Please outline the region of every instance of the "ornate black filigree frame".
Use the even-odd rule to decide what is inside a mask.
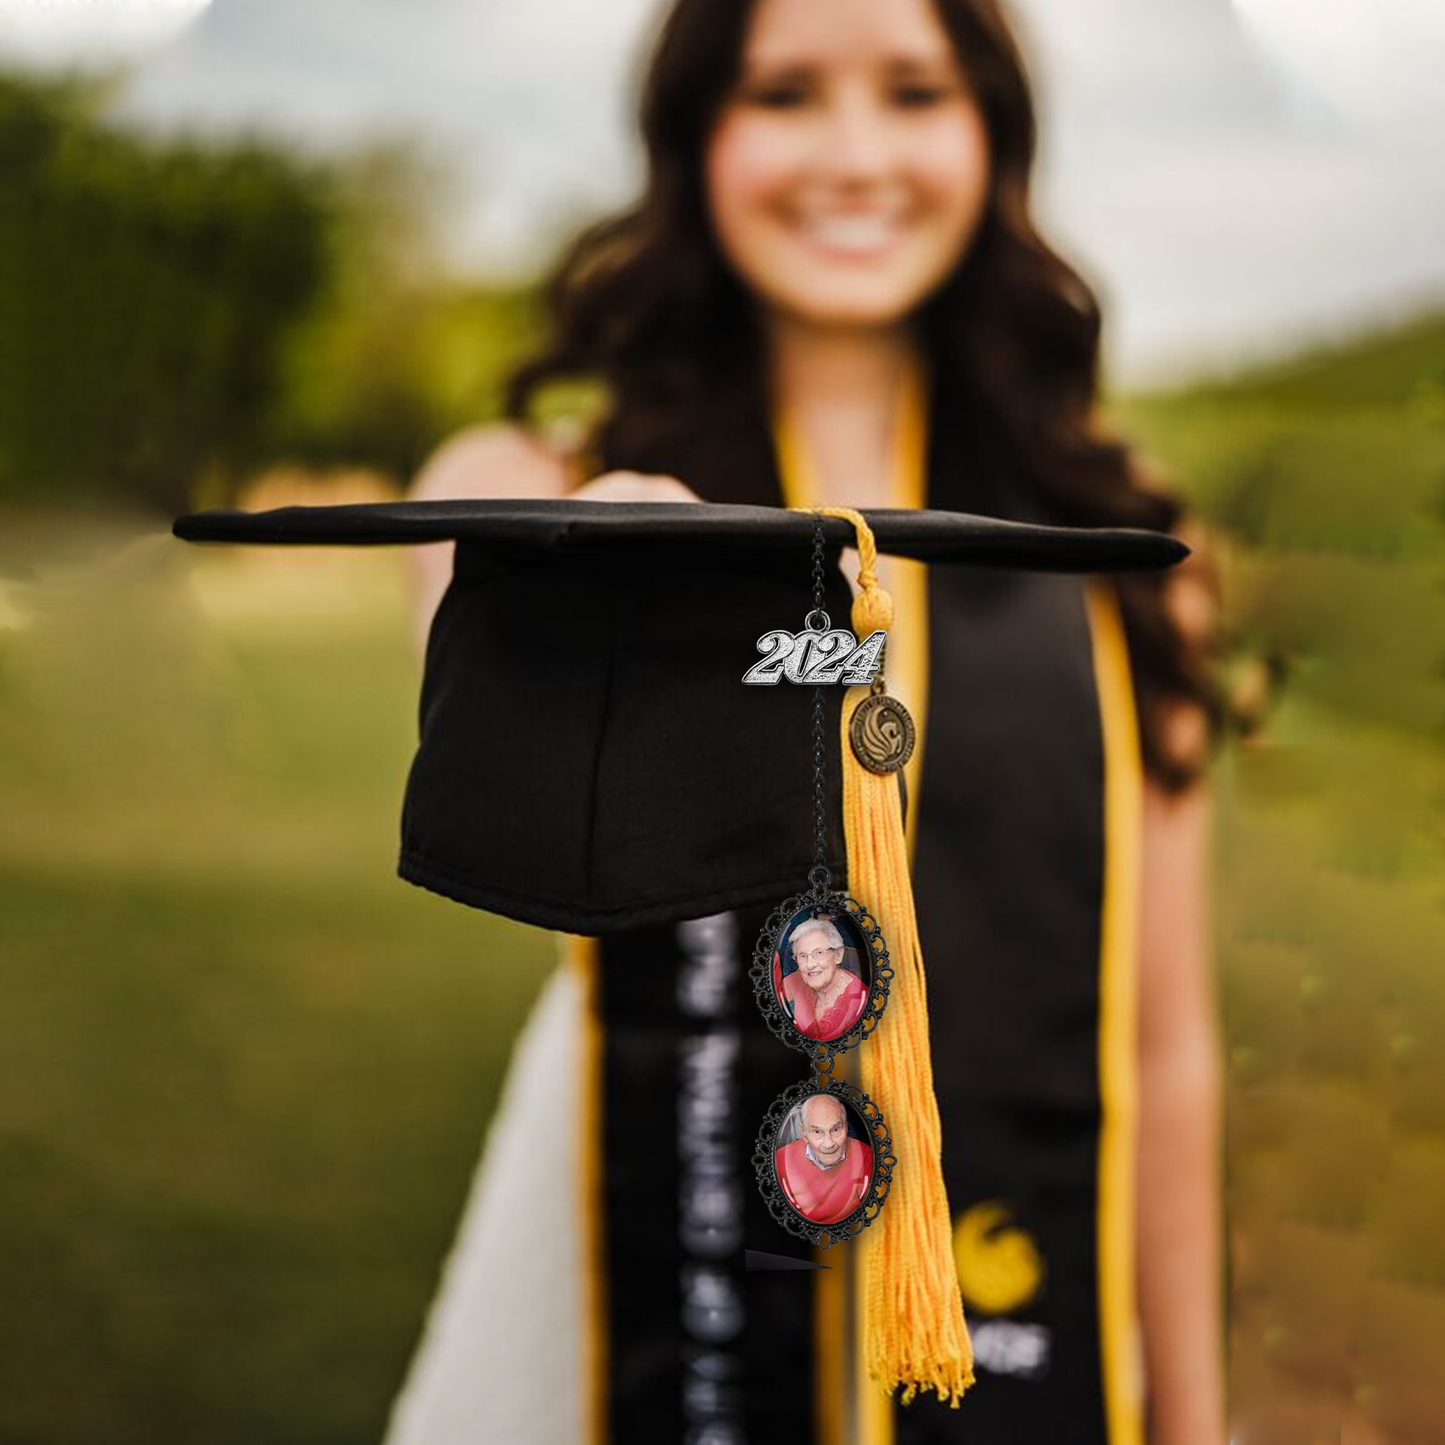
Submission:
[[[839,1080],[808,1080],[791,1086],[775,1101],[764,1118],[753,1158],[759,1186],[772,1217],[787,1230],[823,1248],[854,1237],[875,1220],[891,1188],[892,1172],[896,1163],[886,1122],[874,1102],[856,1086]],[[872,1157],[872,1171],[868,1191],[852,1214],[830,1224],[817,1224],[792,1207],[778,1178],[775,1157],[781,1128],[793,1109],[810,1095],[827,1093],[838,1097],[857,1114],[868,1130]]]
[[[841,892],[807,892],[795,895],[777,906],[760,932],[750,973],[756,998],[771,1031],[785,1043],[806,1054],[817,1074],[830,1075],[836,1056],[859,1044],[873,1032],[885,1007],[893,974],[887,948],[876,921],[856,900]],[[870,993],[863,1012],[851,1028],[834,1040],[818,1041],[799,1031],[773,986],[773,960],[784,931],[795,915],[810,908],[846,915],[869,950],[871,962]]]

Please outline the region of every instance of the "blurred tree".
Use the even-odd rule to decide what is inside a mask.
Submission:
[[[364,147],[335,165],[329,176],[326,280],[312,309],[287,340],[273,442],[279,454],[318,465],[366,463],[402,479],[411,473],[443,432],[498,414],[500,382],[507,365],[537,324],[536,296],[530,286],[489,286],[451,276],[440,251],[441,208],[459,189],[444,162],[411,140],[389,138]]]
[[[125,82],[124,72],[57,79],[0,75],[0,500],[47,504],[126,503],[174,515],[197,506],[230,504],[249,474],[277,462],[372,468],[403,481],[443,433],[498,413],[500,378],[536,324],[536,291],[529,285],[486,285],[450,274],[438,244],[442,208],[458,191],[446,163],[411,139],[381,138],[337,159],[307,158],[267,141],[163,141],[126,133],[105,121],[105,107]]]
[[[198,480],[211,499],[224,497],[268,448],[266,420],[277,399],[280,347],[325,280],[328,193],[322,169],[252,140],[223,146],[146,142],[104,125],[99,113],[122,76],[49,80],[0,75],[0,485],[0,494],[12,500],[60,502],[121,498],[172,514],[188,509]]]

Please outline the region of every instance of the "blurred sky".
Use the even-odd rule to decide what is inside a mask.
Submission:
[[[1438,162],[1445,126],[1445,0],[1013,0],[1044,121],[1037,207],[1046,231],[1102,294],[1108,371],[1120,384],[1147,385],[1274,354],[1445,298],[1445,167]],[[450,253],[470,268],[525,269],[550,256],[559,227],[630,197],[641,175],[630,115],[636,68],[665,0],[210,0],[0,0],[0,51],[45,41],[16,36],[16,14],[128,8],[175,16],[127,42],[144,60],[114,113],[145,127],[260,128],[325,148],[380,131],[411,130],[454,166],[459,188],[447,222]],[[67,53],[85,49],[77,31]]]

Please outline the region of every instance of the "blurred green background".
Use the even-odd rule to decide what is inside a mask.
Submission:
[[[1438,314],[1285,367],[1174,395],[1122,399],[1115,409],[1131,437],[1160,459],[1213,525],[1221,548],[1235,681],[1242,703],[1271,691],[1263,725],[1228,750],[1219,764],[1214,926],[1228,1070],[1227,1204],[1232,1268],[1230,1385],[1242,1441],[1442,1442],[1445,1432],[1437,1370],[1445,1324],[1445,779],[1445,322]]]
[[[447,430],[496,413],[498,376],[535,324],[532,291],[458,282],[432,264],[422,170],[398,145],[305,164],[262,144],[145,143],[104,126],[104,83],[0,81],[0,836],[0,1440],[34,1443],[376,1441],[448,1247],[513,1036],[554,957],[551,939],[411,889],[394,877],[399,805],[416,731],[406,552],[187,548],[168,537],[169,518],[191,507],[393,495]],[[1260,723],[1219,761],[1216,932],[1229,1071],[1232,1389],[1281,1439],[1336,1440],[1345,1411],[1378,1441],[1440,1441],[1430,1357],[1445,1334],[1445,815],[1445,316],[1428,314],[1335,350],[1174,394],[1110,397],[1109,414],[1210,520],[1226,585],[1233,684]]]

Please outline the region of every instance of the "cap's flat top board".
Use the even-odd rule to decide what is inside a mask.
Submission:
[[[213,509],[178,518],[172,533],[186,541],[310,545],[413,544],[455,539],[551,551],[604,548],[614,545],[804,549],[813,541],[813,517],[783,508],[709,503],[638,503],[572,499],[481,500],[477,499],[288,507],[258,512]],[[1042,571],[1080,572],[1165,567],[1188,555],[1188,547],[1169,535],[1143,530],[1045,526],[942,510],[879,509],[863,511],[881,552],[931,562],[954,562]],[[836,548],[854,544],[855,530],[845,518],[824,518],[825,541]]]

